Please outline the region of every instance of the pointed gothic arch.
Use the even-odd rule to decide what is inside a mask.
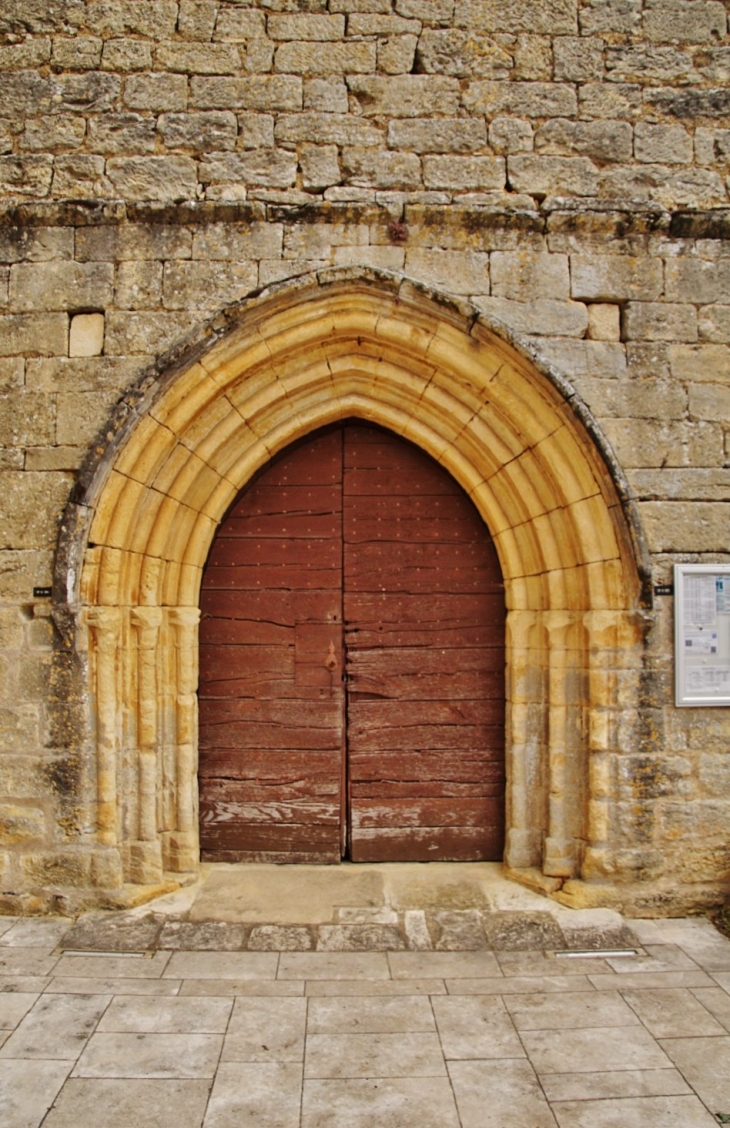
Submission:
[[[202,571],[218,523],[251,476],[286,445],[329,423],[353,417],[377,423],[416,443],[444,466],[470,495],[495,540],[505,582],[507,609],[507,863],[516,871],[538,867],[546,876],[607,879],[613,869],[610,823],[611,756],[619,749],[619,718],[636,683],[641,650],[640,608],[645,561],[631,504],[610,450],[571,387],[475,310],[399,278],[370,272],[334,271],[279,286],[226,312],[219,326],[154,380],[140,385],[135,405],[92,458],[66,520],[56,577],[88,643],[90,757],[95,783],[90,807],[103,880],[154,884],[167,872],[197,869],[196,709],[198,596]]]

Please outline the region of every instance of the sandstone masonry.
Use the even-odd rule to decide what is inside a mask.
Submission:
[[[652,585],[671,581],[673,563],[730,561],[730,42],[727,4],[719,0],[6,0],[0,13],[0,891],[7,907],[45,910],[122,898],[118,878],[101,867],[93,847],[95,776],[87,750],[89,699],[85,652],[64,617],[66,605],[57,585],[54,599],[32,594],[54,583],[54,561],[70,532],[67,507],[88,482],[89,465],[102,465],[122,420],[136,412],[142,421],[153,384],[217,334],[222,310],[268,288],[338,269],[405,279],[465,302],[569,384],[614,452],[646,548],[641,669],[585,800],[601,806],[611,863],[581,874],[595,901],[663,914],[718,901],[730,875],[730,733],[727,708],[676,709],[673,703],[672,598],[651,598]]]

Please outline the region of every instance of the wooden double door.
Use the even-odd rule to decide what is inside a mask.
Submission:
[[[278,456],[240,495],[216,536],[203,578],[200,656],[200,761],[201,849],[204,860],[290,862],[496,860],[503,850],[504,742],[504,592],[494,545],[475,508],[458,484],[422,450],[384,430],[354,422],[321,432]]]

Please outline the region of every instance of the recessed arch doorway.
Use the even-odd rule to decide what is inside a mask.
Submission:
[[[568,383],[469,307],[390,275],[349,271],[324,273],[277,287],[224,313],[201,339],[126,398],[85,468],[63,522],[55,582],[88,656],[88,772],[83,801],[99,883],[157,883],[165,872],[194,872],[199,865],[197,712],[199,603],[202,574],[218,526],[243,487],[284,448],[321,428],[353,417],[385,428],[421,448],[459,483],[491,532],[504,580],[506,612],[506,737],[505,858],[513,869],[608,882],[617,867],[612,788],[621,748],[621,718],[639,693],[643,630],[641,607],[649,571],[635,514],[621,471],[598,428]]]
[[[499,860],[503,852],[504,796],[504,586],[494,544],[472,502],[451,476],[419,448],[386,430],[349,419],[285,450],[254,478],[219,527],[203,575],[201,595],[199,776],[201,805],[201,848],[203,860],[285,862]]]

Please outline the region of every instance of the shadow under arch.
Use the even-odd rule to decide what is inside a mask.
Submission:
[[[539,869],[547,877],[607,880],[614,869],[609,827],[611,757],[618,749],[618,719],[636,686],[641,658],[640,608],[647,589],[646,555],[625,481],[599,429],[569,384],[473,308],[394,275],[347,269],[298,278],[228,309],[205,335],[129,396],[86,465],[66,516],[57,556],[56,593],[78,630],[79,647],[88,646],[88,757],[94,782],[89,807],[100,884],[158,884],[164,872],[188,872],[198,867],[196,706],[198,599],[201,575],[217,525],[249,478],[288,444],[330,423],[353,417],[377,423],[416,443],[445,467],[469,494],[493,535],[504,577],[507,607],[507,824],[505,859],[513,870]]]

